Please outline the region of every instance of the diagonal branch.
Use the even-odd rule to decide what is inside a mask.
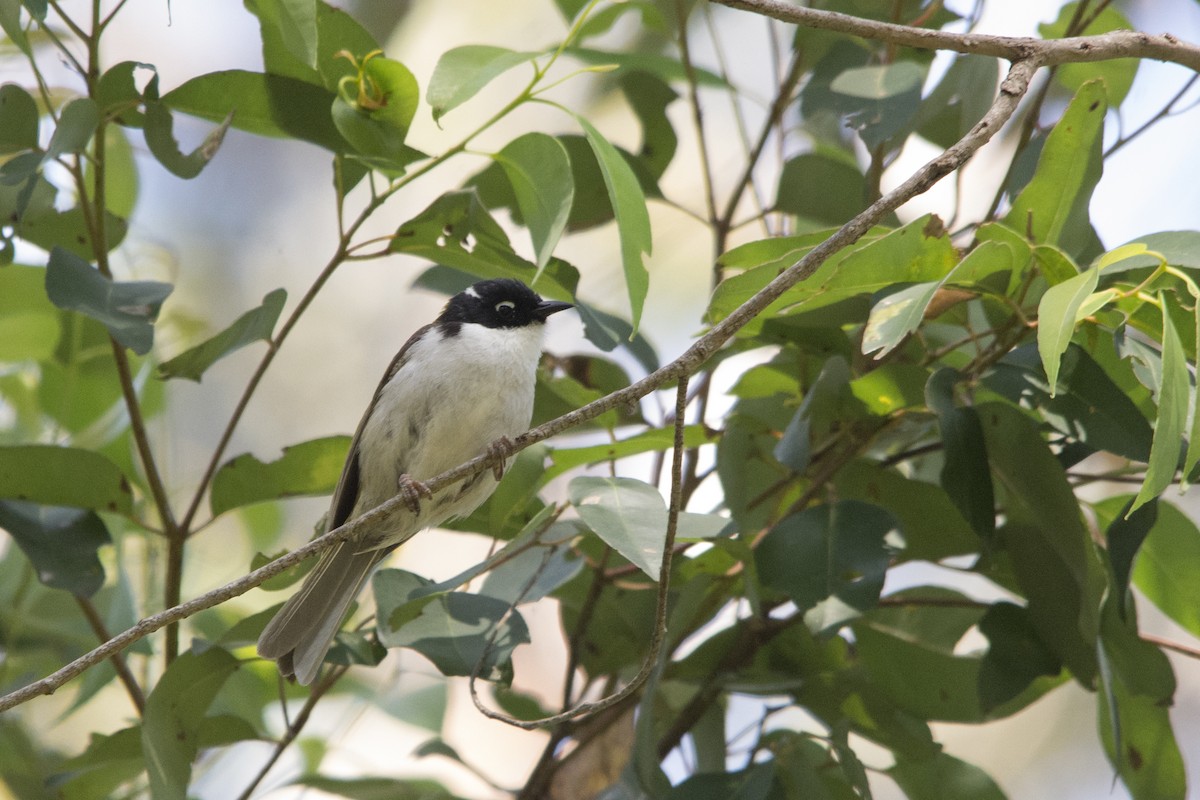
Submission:
[[[1200,72],[1200,46],[1181,40],[1170,34],[1153,35],[1138,31],[1120,30],[1097,35],[1047,40],[1033,38],[950,32],[875,21],[845,14],[802,7],[782,0],[710,0],[718,4],[810,28],[834,31],[902,46],[999,57],[1014,62],[1036,59],[1041,67],[1067,63],[1103,61],[1120,58],[1143,58],[1179,64]]]
[[[963,165],[981,147],[999,131],[1015,111],[1041,61],[1035,58],[1014,62],[990,110],[962,139],[925,165],[895,189],[885,195],[804,256],[710,330],[679,357],[639,381],[529,431],[513,440],[517,451],[584,423],[615,407],[634,403],[649,394],[693,374],[744,326],[800,281],[810,276],[829,257],[858,240],[883,217]],[[48,676],[0,698],[0,713],[40,695],[51,694],[80,673],[162,627],[246,593],[271,577],[338,542],[409,512],[403,498],[396,497],[342,526],[232,582],[186,602],[149,617]],[[433,492],[491,467],[495,459],[484,454],[425,482]]]

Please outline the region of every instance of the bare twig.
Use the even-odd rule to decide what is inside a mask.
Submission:
[[[125,688],[140,717],[144,714],[145,706],[145,698],[140,686],[126,664],[125,660],[120,653],[114,653],[110,659],[118,677]],[[112,637],[91,599],[77,595],[73,595],[84,617],[100,642],[106,642]]]
[[[997,133],[1014,112],[1041,62],[1033,58],[1013,64],[990,111],[959,141],[918,170],[911,177],[855,217],[731,313],[673,361],[627,387],[607,395],[518,436],[512,441],[516,452],[579,425],[611,409],[634,402],[656,390],[692,375],[739,330],[792,287],[812,274],[830,256],[856,241],[887,214],[958,168]],[[267,579],[339,542],[408,512],[404,498],[398,496],[338,528],[232,582],[179,605],[139,621],[136,625],[44,678],[27,685],[0,698],[0,712],[41,695],[51,694],[83,671],[164,626],[245,593]],[[426,482],[433,492],[494,466],[494,458],[483,454]]]
[[[965,34],[880,22],[840,13],[811,9],[780,0],[711,0],[719,4],[767,16],[781,21],[824,30],[832,30],[896,45],[999,57],[1015,62],[1036,59],[1040,67],[1066,63],[1091,62],[1123,58],[1144,58],[1179,64],[1200,72],[1200,46],[1183,41],[1170,34],[1153,35],[1138,31],[1120,30],[1097,35],[1045,40],[1028,37],[999,36],[969,33]]]

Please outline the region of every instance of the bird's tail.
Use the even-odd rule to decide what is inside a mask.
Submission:
[[[326,551],[298,591],[284,604],[260,635],[256,648],[262,657],[276,660],[281,673],[286,677],[295,676],[299,683],[307,685],[314,679],[350,605],[357,596],[374,568],[391,549],[355,552],[353,546],[342,541]]]

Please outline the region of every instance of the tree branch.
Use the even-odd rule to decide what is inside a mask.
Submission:
[[[1041,67],[1066,63],[1091,62],[1122,58],[1143,58],[1179,64],[1200,72],[1200,46],[1185,42],[1170,34],[1152,35],[1138,31],[1120,30],[1097,35],[1045,40],[1028,37],[999,36],[969,33],[964,34],[875,21],[835,12],[810,9],[779,0],[710,0],[721,5],[770,17],[785,22],[823,30],[830,30],[912,48],[946,50],[959,53],[995,56],[1014,62],[1036,60]]]
[[[1014,63],[989,111],[963,138],[924,166],[903,183],[856,216],[731,313],[673,361],[627,387],[607,395],[522,434],[512,441],[517,451],[590,420],[615,407],[630,404],[693,373],[742,328],[798,282],[812,275],[827,258],[858,240],[883,217],[957,169],[998,132],[1015,111],[1041,61],[1034,58]],[[234,581],[184,603],[144,619],[112,639],[46,677],[0,698],[0,712],[39,696],[50,694],[92,666],[166,625],[243,594],[269,578],[343,540],[409,512],[403,498],[398,496],[340,527]],[[425,482],[433,492],[493,466],[494,458],[484,454]]]

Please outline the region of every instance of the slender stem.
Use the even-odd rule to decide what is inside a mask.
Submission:
[[[143,715],[145,710],[145,698],[140,686],[129,669],[122,654],[118,652],[111,655],[110,660],[118,676],[139,716]],[[78,595],[73,595],[84,617],[100,642],[105,642],[113,637],[107,629],[103,619],[89,598]]]
[[[712,173],[712,169],[703,117],[703,111],[699,99],[698,84],[695,67],[692,61],[688,40],[688,12],[683,0],[674,0],[678,30],[678,47],[686,78],[689,105],[697,140],[707,219],[711,222],[718,220]]]
[[[289,724],[284,733],[276,743],[271,755],[255,775],[249,784],[238,797],[238,800],[248,800],[264,778],[290,744],[297,738],[306,725],[316,704],[337,682],[349,669],[345,666],[337,666],[329,671],[325,676],[313,689],[299,713]]]

